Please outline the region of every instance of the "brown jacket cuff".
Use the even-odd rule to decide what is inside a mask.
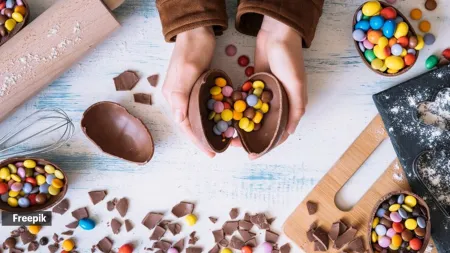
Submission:
[[[249,35],[256,36],[261,26],[264,14],[265,15],[269,16],[295,29],[302,36],[304,43],[303,42],[304,47],[310,47],[312,41],[314,37],[317,25],[322,12],[323,0],[299,0],[295,1],[291,0],[280,0],[276,1],[258,0],[241,0],[237,10],[236,25],[236,29],[242,33]]]
[[[216,35],[220,35],[228,26],[226,10],[225,4],[225,0],[157,0],[156,4],[159,12],[163,30],[164,37],[167,42],[174,42],[176,38],[177,34],[196,28],[206,26],[212,26]]]

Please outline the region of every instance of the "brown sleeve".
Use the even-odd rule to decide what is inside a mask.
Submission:
[[[301,34],[303,38],[305,47],[309,47],[314,37],[317,24],[321,15],[324,0],[240,0],[240,3],[238,7],[236,21],[236,29],[241,32],[248,35],[256,36],[261,26],[264,14],[265,15],[269,16],[291,27]]]
[[[219,35],[228,27],[227,17],[225,4],[225,0],[156,0],[156,5],[158,9],[165,39],[168,42],[174,42],[178,33],[205,26],[212,26],[216,34]]]

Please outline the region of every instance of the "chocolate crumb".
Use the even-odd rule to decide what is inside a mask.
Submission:
[[[167,241],[163,240],[159,241],[158,241],[153,244],[153,248],[157,248],[160,249],[165,252],[171,247],[171,243]]]
[[[280,247],[280,253],[290,253],[291,247],[289,243],[287,243],[283,245]]]
[[[171,223],[173,224],[168,224],[167,227],[168,229],[174,236],[180,233],[181,231],[181,225],[177,223]]]
[[[203,249],[198,247],[189,247],[186,249],[186,253],[202,253]]]
[[[265,237],[265,241],[266,241],[270,243],[276,243],[278,241],[279,235],[269,230],[266,230]]]
[[[318,207],[317,203],[311,201],[307,201],[307,203],[306,204],[309,215],[312,215],[316,213],[318,209]]]
[[[222,226],[223,230],[226,235],[232,235],[238,228],[238,221],[228,221]]]
[[[245,242],[245,245],[252,247],[256,247],[257,245],[257,243],[256,238],[253,238]]]
[[[216,244],[212,249],[207,252],[209,253],[219,253],[220,249],[219,245]]]
[[[69,209],[69,203],[68,199],[63,199],[62,201],[57,204],[57,205],[53,207],[52,212],[55,213],[62,215]]]
[[[246,241],[247,241],[254,237],[256,234],[246,230],[240,230],[238,231],[241,236],[245,242]]]
[[[4,249],[8,249],[15,248],[16,244],[17,244],[17,240],[13,237],[9,237],[4,241],[3,246]]]
[[[139,80],[139,78],[136,72],[128,70],[122,73],[118,76],[113,78],[115,84],[116,90],[117,91],[124,91],[131,90],[135,87]]]
[[[10,235],[12,236],[10,237],[19,237],[21,232],[20,233],[18,229],[14,229],[16,230],[11,231]]]
[[[33,241],[28,245],[28,249],[26,250],[31,251],[36,251],[39,247],[40,246],[38,242],[37,241]]]
[[[147,78],[147,79],[151,86],[156,87],[158,83],[159,77],[159,75],[157,74],[153,74],[155,75],[152,75],[148,77]]]
[[[209,219],[214,225],[216,223],[218,219],[214,217],[209,217]]]
[[[88,218],[89,216],[88,211],[86,207],[81,207],[83,208],[76,209],[76,210],[72,212],[72,216],[76,219],[79,220],[84,218]]]
[[[71,236],[75,233],[74,232],[73,230],[69,230],[61,233],[63,235]]]
[[[237,237],[236,236],[232,236],[232,238],[231,238],[229,246],[234,249],[241,250],[241,249],[245,244],[244,242]]]
[[[137,103],[149,105],[152,105],[152,99],[151,94],[143,93],[137,93],[133,94],[134,97],[134,101]]]
[[[60,246],[56,243],[52,244],[48,246],[48,250],[52,253],[56,253],[58,251],[59,247]]]
[[[91,249],[91,253],[92,253],[96,252],[96,245],[92,245]]]
[[[160,226],[156,226],[153,232],[150,237],[150,240],[160,240],[164,235],[166,231],[166,229]]]
[[[133,229],[133,225],[129,219],[126,219],[124,223],[125,223],[125,227],[127,232],[131,231]]]
[[[120,229],[122,225],[116,218],[113,218],[110,223],[113,234],[118,234],[120,231]]]
[[[177,217],[180,218],[192,213],[194,208],[194,204],[187,202],[181,202],[179,203],[173,207],[171,212]]]
[[[9,252],[12,253],[21,253],[25,251],[23,249],[15,248],[11,248]]]
[[[117,202],[116,199],[114,199],[107,202],[107,210],[110,211],[114,210]]]
[[[95,205],[100,202],[106,197],[107,193],[105,190],[100,190],[96,191],[92,191],[88,192],[88,193],[93,204]]]
[[[121,198],[117,203],[115,206],[116,210],[118,211],[121,216],[121,217],[125,217],[126,214],[128,210],[129,205],[128,200],[127,198]]]
[[[151,229],[155,228],[156,225],[162,220],[163,216],[163,214],[150,212],[150,213],[147,214],[142,221],[142,224],[147,227],[147,228],[151,230]]]
[[[325,248],[323,249],[328,250],[329,242],[328,233],[320,227],[316,228],[313,234],[313,237],[323,246],[319,249]]]
[[[356,235],[357,231],[355,228],[352,227],[350,228],[337,238],[334,244],[334,248],[339,249],[343,247],[344,245],[353,240],[354,236]]]
[[[348,247],[352,252],[363,253],[365,250],[364,243],[363,245],[363,241],[360,236],[349,243]]]
[[[79,223],[78,220],[76,221],[74,221],[66,225],[65,226],[70,229],[74,229],[77,228]]]
[[[232,208],[229,213],[230,218],[232,219],[236,219],[239,215],[239,210],[236,208]]]
[[[103,239],[99,241],[97,245],[96,245],[99,250],[104,253],[109,253],[111,251],[113,243],[112,240],[107,237],[104,237]]]
[[[173,247],[177,249],[179,251],[177,252],[182,252],[184,248],[185,242],[185,238],[181,238],[178,242],[173,245]]]

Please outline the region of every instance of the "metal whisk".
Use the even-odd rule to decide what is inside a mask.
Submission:
[[[72,121],[67,114],[63,110],[58,108],[54,109],[50,108],[46,108],[35,112],[25,118],[16,124],[12,124],[8,125],[13,129],[0,138],[0,159],[4,159],[12,157],[25,156],[52,151],[62,146],[70,140],[74,133],[75,127]]]

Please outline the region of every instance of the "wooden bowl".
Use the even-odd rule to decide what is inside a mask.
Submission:
[[[372,69],[371,64],[366,59],[363,52],[359,49],[358,41],[353,40],[354,42],[355,47],[361,58],[367,67],[371,70],[376,73],[384,76],[391,77],[398,76],[405,73],[411,69],[417,61],[417,60],[411,65],[404,68],[398,72],[394,74],[392,74],[385,72],[381,72],[377,70]],[[416,36],[417,38],[417,34],[415,31],[413,27],[405,15],[402,14],[398,9],[391,5],[387,3],[380,1],[379,1],[382,7],[383,8],[390,7],[394,8],[397,12],[397,15],[401,17],[408,26],[409,28],[408,36]],[[352,31],[354,31],[355,24],[357,23],[356,19],[357,17],[357,13],[361,10],[365,3],[364,3],[360,6],[359,6],[354,15],[352,25]],[[418,59],[420,50],[416,50],[416,59]]]
[[[26,14],[24,16],[24,21],[20,23],[17,23],[15,27],[8,35],[1,38],[0,41],[0,46],[4,44],[5,43],[16,34],[23,28],[28,24],[30,15],[30,10],[27,0],[22,0],[22,1],[24,5],[27,10]]]
[[[389,199],[393,196],[396,195],[403,194],[406,196],[410,195],[415,197],[417,200],[417,204],[425,208],[426,212],[427,218],[426,232],[424,237],[422,246],[420,250],[416,252],[419,253],[423,253],[427,247],[431,237],[431,229],[430,212],[429,208],[427,204],[422,198],[415,194],[411,192],[407,191],[395,191],[397,192],[392,192],[386,195],[379,201],[377,203],[374,208],[372,212],[372,215],[368,225],[368,230],[367,239],[368,245],[366,245],[368,248],[368,252],[371,253],[375,253],[375,251],[372,246],[371,240],[372,224],[374,218],[375,218],[377,210],[378,210],[383,202]]]
[[[43,159],[32,157],[20,157],[18,158],[11,158],[4,160],[0,163],[0,168],[7,167],[8,164],[14,164],[17,162],[22,162],[26,160],[34,160],[39,165],[51,165],[62,172],[64,176],[64,185],[61,189],[59,194],[55,196],[51,196],[45,204],[41,205],[34,205],[27,208],[15,207],[11,207],[6,202],[0,201],[0,211],[19,213],[23,213],[41,211],[46,210],[54,206],[62,200],[63,200],[67,192],[68,188],[68,178],[66,173],[60,167],[55,164],[50,162]]]

